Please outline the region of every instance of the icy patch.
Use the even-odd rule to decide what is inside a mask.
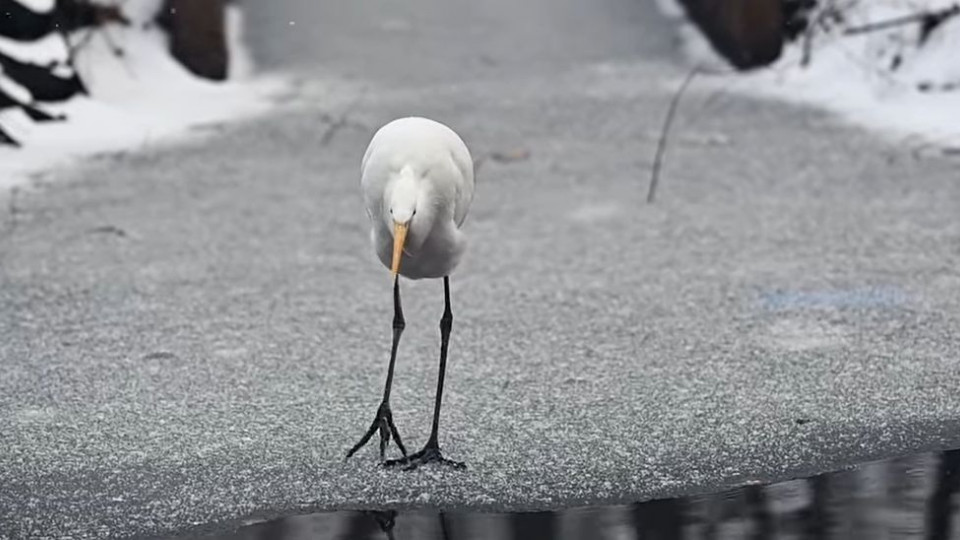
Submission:
[[[572,213],[572,219],[578,222],[588,224],[595,224],[615,219],[622,213],[622,207],[615,203],[590,203],[582,205],[575,209]]]
[[[846,342],[847,338],[845,331],[816,321],[789,318],[776,321],[769,326],[765,335],[761,340],[761,344],[771,349],[797,352],[818,349],[842,347]]]
[[[820,30],[814,34],[808,66],[801,65],[804,54],[802,39],[787,45],[781,58],[773,66],[753,72],[736,74],[727,66],[721,70],[730,74],[710,77],[708,85],[755,95],[814,105],[830,110],[851,122],[882,131],[900,138],[912,138],[920,142],[946,146],[960,144],[960,53],[960,17],[951,17],[934,30],[924,42],[920,40],[921,25],[914,23],[853,35],[844,35],[843,30],[925,11],[934,11],[955,5],[954,0],[872,0],[853,4],[843,10],[844,21],[833,28]],[[719,66],[718,57],[701,34],[685,21],[681,25],[685,53],[693,62],[716,70]],[[666,11],[676,17],[676,9]],[[659,0],[664,3],[677,0]]]
[[[827,309],[863,309],[892,308],[900,306],[908,301],[906,295],[899,287],[865,287],[861,288],[805,291],[776,291],[762,292],[760,296],[761,303],[765,309],[777,311],[784,310]]]
[[[17,135],[23,148],[0,147],[0,190],[23,183],[32,175],[42,171],[62,168],[84,157],[105,152],[116,152],[178,142],[199,135],[196,127],[246,118],[264,113],[272,107],[271,98],[284,89],[287,83],[282,78],[251,78],[252,62],[241,41],[242,15],[237,7],[228,7],[227,32],[230,50],[229,83],[217,83],[197,78],[180,65],[167,51],[166,36],[154,25],[144,30],[143,23],[150,17],[153,0],[133,0],[124,5],[125,13],[134,21],[130,29],[112,25],[92,33],[88,42],[77,51],[75,62],[77,71],[93,97],[78,96],[62,104],[43,104],[46,111],[68,114],[69,120],[65,122],[33,123],[21,113],[9,112],[0,117],[0,125]],[[124,51],[117,57],[111,43]],[[75,40],[87,32],[82,30]]]

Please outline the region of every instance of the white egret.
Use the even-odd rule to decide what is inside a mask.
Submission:
[[[379,429],[381,461],[392,434],[404,458],[384,462],[386,466],[404,465],[408,470],[433,461],[462,469],[464,464],[446,459],[441,455],[438,438],[439,421],[452,317],[448,277],[458,264],[465,250],[467,239],[461,230],[474,194],[474,172],[472,158],[462,139],[450,128],[438,122],[424,118],[410,117],[395,120],[381,127],[373,137],[363,157],[361,168],[361,186],[365,207],[371,222],[371,239],[378,257],[393,275],[394,318],[391,356],[382,400],[372,424],[364,436],[347,454],[347,459],[368,442]],[[442,278],[444,289],[444,311],[440,321],[441,341],[439,370],[432,430],[427,443],[421,451],[408,456],[392,418],[389,400],[399,341],[405,325],[400,300],[399,275],[412,279]]]

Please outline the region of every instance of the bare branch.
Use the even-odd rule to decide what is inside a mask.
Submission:
[[[666,115],[659,140],[652,169],[650,182],[647,197],[648,205],[654,201],[655,194],[659,179],[659,174],[662,166],[662,162],[665,151],[668,134],[681,98],[686,89],[695,77],[701,70],[700,66],[695,66],[688,74],[676,92],[675,92]]]
[[[954,4],[953,6],[935,11],[926,11],[903,16],[855,27],[847,28],[844,32],[845,35],[853,35],[882,30],[914,23],[920,23],[926,26],[932,27],[941,23],[945,20],[951,17],[960,15],[960,4]]]

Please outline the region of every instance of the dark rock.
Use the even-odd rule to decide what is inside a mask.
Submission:
[[[36,40],[48,34],[53,27],[54,21],[54,13],[35,13],[16,0],[0,0],[0,36],[18,40]]]
[[[10,57],[0,54],[0,65],[7,76],[29,89],[34,98],[39,101],[62,101],[70,98],[79,93],[86,93],[85,88],[76,73],[71,68],[69,77],[61,77],[55,74],[52,66],[38,65],[21,62]]]
[[[225,0],[166,0],[158,21],[170,34],[170,53],[190,71],[198,76],[213,80],[225,80],[227,76],[228,58],[225,23]]]
[[[57,0],[54,10],[48,13],[39,13],[32,11],[16,0],[0,0],[0,36],[21,41],[32,41],[42,38],[54,31],[67,32],[82,28],[101,25],[108,22],[129,24],[118,6],[92,4],[89,0]]]
[[[713,47],[737,69],[745,70],[767,65],[775,61],[781,55],[784,39],[784,17],[782,0],[681,0],[690,19],[698,25]]]

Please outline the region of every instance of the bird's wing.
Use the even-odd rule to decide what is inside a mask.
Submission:
[[[360,182],[364,205],[368,218],[372,219],[380,211],[385,183],[388,176],[384,170],[389,164],[384,160],[383,153],[376,151],[376,135],[368,147],[361,163],[361,169]]]
[[[465,220],[474,195],[474,189],[475,183],[473,165],[472,159],[467,148],[461,142],[460,148],[451,149],[450,153],[450,157],[460,174],[461,181],[457,182],[456,189],[454,220],[459,228]]]
[[[361,171],[361,183],[362,185],[364,175],[370,158],[373,152],[375,147],[375,143],[379,134],[379,129],[378,131],[371,140],[366,149],[361,162],[360,173]]]

